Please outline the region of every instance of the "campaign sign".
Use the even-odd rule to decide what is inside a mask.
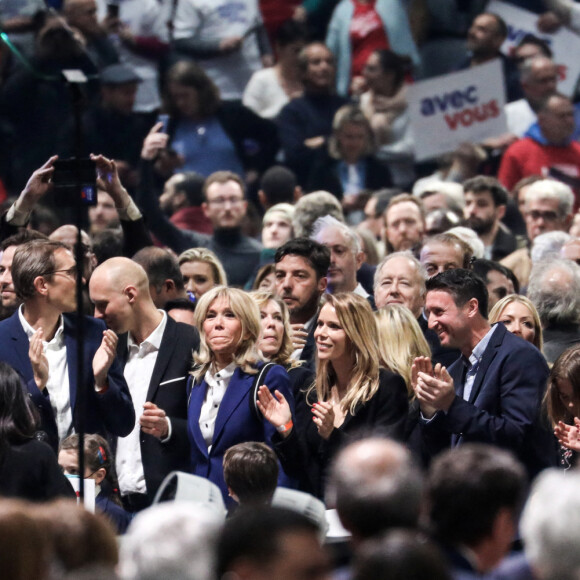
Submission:
[[[507,131],[506,119],[504,111],[505,97],[505,86],[500,59],[458,72],[422,81],[410,86],[408,92],[409,111],[415,146],[415,156],[417,161],[429,159],[454,150],[462,143],[469,142],[477,143],[489,137],[495,137]]]
[[[525,34],[532,34],[546,42],[553,52],[553,57],[558,66],[559,74],[558,90],[567,95],[572,96],[577,80],[580,74],[580,60],[578,56],[580,52],[580,36],[563,26],[553,34],[540,33],[536,25],[539,15],[497,0],[492,0],[487,6],[486,11],[494,13],[502,17],[508,26],[508,36],[502,47],[502,51],[508,56]]]

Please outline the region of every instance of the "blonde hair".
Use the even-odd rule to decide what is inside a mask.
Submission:
[[[212,269],[215,286],[220,285],[227,286],[227,277],[222,264],[216,254],[207,248],[198,247],[186,250],[179,255],[178,262],[180,266],[184,263],[197,261],[209,264]]]
[[[210,308],[217,298],[224,298],[229,302],[229,307],[236,318],[240,321],[242,330],[240,339],[233,357],[233,361],[244,373],[253,374],[257,372],[256,364],[263,360],[257,348],[257,342],[261,332],[260,315],[256,301],[247,293],[239,289],[222,286],[216,286],[202,296],[196,306],[194,317],[194,322],[200,333],[200,352],[193,355],[196,366],[191,374],[197,379],[202,378],[215,361],[215,356],[206,344],[203,326]]]
[[[501,299],[494,305],[489,314],[488,319],[492,324],[500,321],[501,316],[505,308],[510,304],[516,302],[520,303],[527,307],[531,314],[533,321],[535,332],[534,338],[532,344],[542,352],[543,346],[543,335],[541,321],[537,310],[535,306],[527,297],[517,294],[511,294]]]
[[[265,291],[254,291],[249,294],[256,302],[259,308],[266,306],[268,302],[273,301],[280,308],[284,329],[281,347],[279,350],[270,360],[275,363],[285,367],[292,366],[298,366],[298,361],[294,361],[290,358],[295,348],[292,343],[290,322],[288,309],[284,301],[272,293]]]
[[[335,295],[325,294],[323,298],[323,306],[327,304],[334,308],[338,319],[346,334],[348,350],[354,354],[355,361],[351,374],[351,379],[346,393],[341,402],[341,409],[354,415],[358,406],[367,402],[377,393],[379,386],[379,368],[378,329],[372,310],[367,300],[353,293],[340,293]],[[335,383],[337,378],[333,367],[330,361],[324,360],[320,361],[317,356],[315,383],[308,391],[307,400],[314,390],[319,401],[326,401],[330,399],[331,388]]]
[[[391,371],[400,375],[404,378],[410,399],[414,397],[414,392],[411,385],[411,367],[415,358],[420,356],[431,357],[431,351],[418,322],[408,308],[399,304],[391,304],[382,308],[375,313],[378,326],[380,359],[382,364]]]

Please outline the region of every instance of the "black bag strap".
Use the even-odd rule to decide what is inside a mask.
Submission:
[[[253,412],[257,420],[261,421],[263,420],[263,416],[258,407],[258,391],[261,386],[265,384],[267,374],[270,368],[276,364],[271,362],[267,363],[262,367],[254,380],[251,391],[250,400],[250,404]]]

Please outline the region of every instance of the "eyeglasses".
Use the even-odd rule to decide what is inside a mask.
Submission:
[[[51,275],[59,273],[63,273],[68,276],[76,279],[78,273],[78,269],[76,265],[75,265],[67,269],[64,269],[56,270],[45,272],[41,275],[46,276]]]
[[[229,203],[230,205],[235,206],[239,205],[244,202],[244,198],[237,197],[233,198],[223,198],[219,197],[212,200],[208,200],[208,204],[216,206],[223,206]]]
[[[552,211],[547,211],[543,212],[535,210],[530,211],[526,212],[526,217],[532,219],[530,220],[536,221],[542,218],[546,222],[553,222],[557,220],[559,216],[556,212]]]

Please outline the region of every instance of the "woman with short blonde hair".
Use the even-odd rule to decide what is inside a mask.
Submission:
[[[216,254],[207,248],[198,247],[186,250],[179,255],[178,260],[179,266],[184,279],[185,290],[191,293],[198,299],[210,288],[220,285],[227,286],[227,277],[222,264]],[[195,263],[199,263],[201,268],[195,267]]]
[[[193,473],[207,478],[219,487],[227,505],[232,503],[223,474],[222,462],[225,451],[231,446],[248,441],[262,441],[272,446],[276,429],[257,410],[256,392],[259,385],[267,385],[266,390],[289,401],[290,416],[287,428],[291,428],[293,416],[293,398],[287,373],[284,368],[274,364],[260,373],[265,365],[258,349],[258,342],[261,333],[260,314],[256,301],[248,294],[239,289],[218,286],[205,293],[198,302],[195,314],[195,323],[200,333],[200,352],[193,357],[196,365],[188,382],[189,395],[187,425],[191,451]],[[286,475],[281,473],[281,482],[285,481]]]

